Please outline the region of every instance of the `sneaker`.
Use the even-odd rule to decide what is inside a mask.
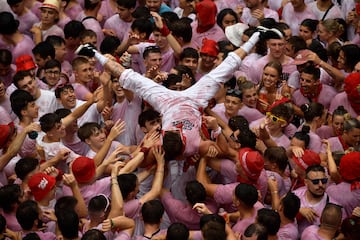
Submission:
[[[96,48],[91,44],[83,44],[85,45],[81,45],[76,49],[75,53],[78,55],[86,56],[89,57],[93,57],[95,56],[95,52]]]

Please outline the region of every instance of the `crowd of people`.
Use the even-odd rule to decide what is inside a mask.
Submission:
[[[360,0],[174,0],[170,1],[154,0],[0,0],[0,239],[123,240],[129,239],[206,240],[264,239],[295,240],[360,239]]]

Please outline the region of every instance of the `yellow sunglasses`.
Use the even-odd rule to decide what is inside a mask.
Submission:
[[[270,118],[273,122],[282,121],[286,123],[287,121],[282,118],[276,116],[272,114],[270,113],[272,112],[266,112],[266,116]]]

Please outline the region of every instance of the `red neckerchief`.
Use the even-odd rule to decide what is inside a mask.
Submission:
[[[314,93],[306,93],[304,92],[302,87],[300,87],[300,91],[303,96],[309,99],[310,102],[318,102],[318,98],[320,93],[322,89],[322,85],[321,82],[318,86],[317,91]]]
[[[203,121],[201,124],[201,131],[204,135],[206,139],[210,139],[210,135],[208,129]],[[202,115],[203,113],[203,108],[201,107],[200,106],[199,111]]]
[[[342,137],[342,136],[339,135],[338,138],[345,152],[350,146],[347,144],[346,144]]]

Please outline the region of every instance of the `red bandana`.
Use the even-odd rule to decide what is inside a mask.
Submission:
[[[322,84],[320,83],[317,88],[317,91],[314,93],[306,93],[304,92],[302,87],[300,87],[300,91],[303,96],[309,99],[310,102],[318,102],[318,98],[320,93],[322,89]]]

